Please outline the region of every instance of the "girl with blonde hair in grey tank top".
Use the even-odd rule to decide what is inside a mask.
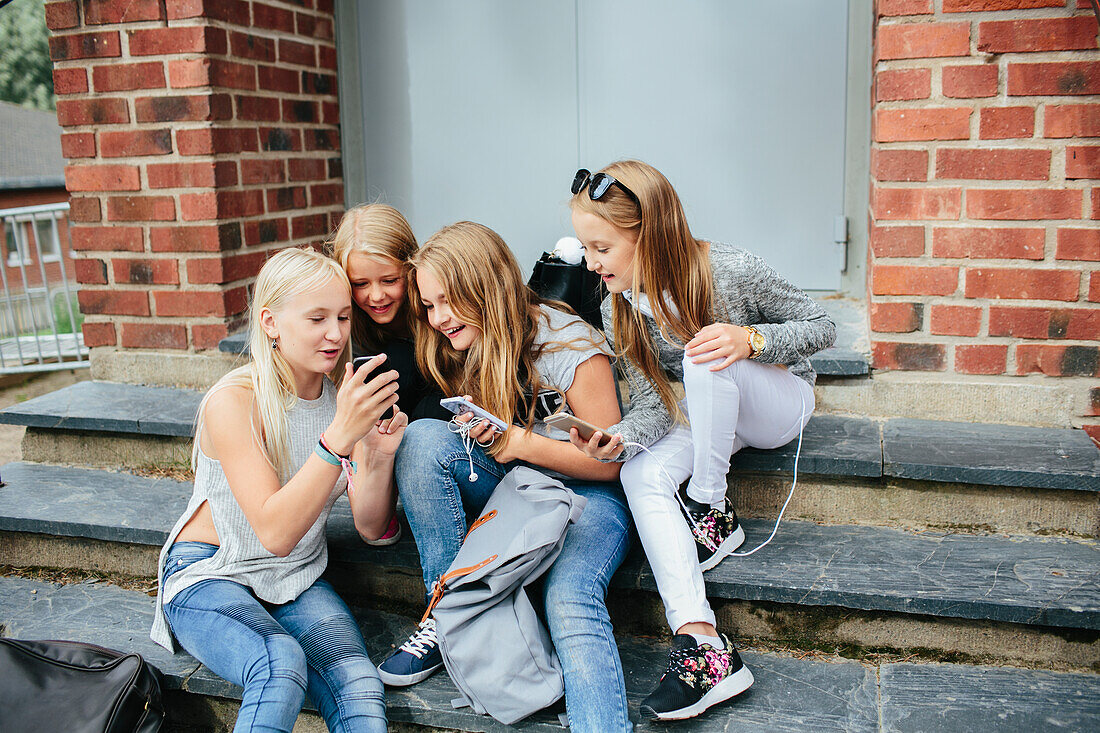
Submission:
[[[326,524],[336,498],[348,494],[356,528],[366,540],[376,540],[386,531],[394,512],[393,459],[408,419],[400,412],[387,422],[378,419],[397,400],[395,374],[391,369],[366,382],[367,373],[385,363],[381,356],[353,371],[348,361],[351,303],[350,283],[339,264],[310,249],[287,249],[273,256],[259,272],[250,312],[250,362],[219,379],[200,404],[193,454],[194,494],[161,551],[157,605],[151,637],[173,651],[177,643],[222,677],[244,688],[235,730],[291,731],[307,693],[332,731],[387,730],[383,687],[351,612],[321,575],[327,565]]]

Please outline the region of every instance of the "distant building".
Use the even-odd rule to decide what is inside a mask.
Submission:
[[[65,160],[62,154],[60,141],[62,132],[54,112],[31,109],[0,100],[0,210],[47,203],[66,202],[68,198],[64,177]]]
[[[55,112],[35,110],[0,100],[0,216],[4,239],[2,284],[5,297],[0,313],[0,337],[43,330],[50,323],[47,311],[61,307],[60,297],[69,297],[69,293],[62,293],[66,270],[71,280],[73,271],[69,239],[67,208],[50,210],[49,205],[67,204],[69,197],[65,184],[65,161],[61,148],[61,130]]]

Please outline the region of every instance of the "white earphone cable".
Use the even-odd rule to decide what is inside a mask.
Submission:
[[[448,424],[448,429],[452,432],[458,434],[462,439],[462,443],[468,458],[470,469],[469,480],[472,482],[478,480],[478,475],[475,471],[472,459],[472,449],[475,444],[483,448],[487,448],[493,445],[496,439],[496,433],[494,433],[492,439],[486,444],[477,443],[469,434],[475,425],[479,424],[484,421],[474,419],[464,422],[457,421],[457,417],[451,419]]]
[[[729,553],[730,557],[745,557],[753,554],[767,545],[773,539],[777,532],[786,509],[793,496],[798,477],[798,467],[805,423],[805,398],[800,394],[801,406],[800,425],[793,472],[793,480],[787,498],[783,504],[771,533],[765,541],[753,549],[746,552]],[[657,461],[657,465],[671,484],[673,493],[683,509],[686,517],[693,522],[691,513],[680,495],[679,486],[656,456],[647,447],[635,442],[624,442],[623,447],[637,447],[644,451]],[[701,528],[696,524],[697,535],[703,535]],[[717,550],[715,546],[710,550]]]

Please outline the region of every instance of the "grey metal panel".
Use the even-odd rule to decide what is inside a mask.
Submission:
[[[360,5],[360,24],[364,61],[367,190],[369,199],[381,198],[405,212],[421,242],[441,226],[463,218],[480,222],[497,230],[514,250],[527,271],[541,252],[571,230],[565,203],[577,153],[575,14],[572,0],[520,3],[489,0],[454,2],[423,0],[406,3],[391,0]]]
[[[381,0],[357,6],[363,89],[367,199],[390,202],[406,213],[421,241],[441,226],[461,218],[479,221],[499,230],[526,268],[561,235],[570,234],[566,183],[578,165],[595,167],[620,157],[639,157],[664,170],[683,197],[693,229],[699,236],[732,241],[766,257],[782,273],[806,289],[835,290],[840,284],[838,248],[832,241],[834,218],[844,212],[845,79],[847,58],[847,4],[829,0],[797,0],[782,4],[695,0],[550,0],[536,3],[499,0]]]
[[[695,235],[733,242],[765,257],[779,272],[803,288],[834,290],[841,284],[837,246],[833,242],[834,217],[843,213],[847,4],[831,0],[799,0],[781,3],[728,2],[721,0],[595,0],[579,2],[581,158],[591,168],[622,157],[638,157],[663,170],[681,196]]]

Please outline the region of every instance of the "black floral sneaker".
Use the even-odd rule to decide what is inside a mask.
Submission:
[[[678,633],[674,637],[667,670],[661,678],[656,689],[641,703],[640,713],[649,720],[679,720],[697,716],[713,706],[743,692],[753,684],[754,678],[726,636],[722,636],[726,649],[715,649],[709,642],[698,645],[693,636]]]
[[[429,617],[420,623],[417,629],[405,643],[378,666],[379,675],[384,684],[391,686],[407,686],[415,684],[429,677],[444,664],[439,648],[435,618]]]
[[[737,550],[745,541],[744,531],[739,524],[736,514],[730,506],[728,499],[723,499],[723,509],[716,509],[691,499],[684,491],[681,504],[696,543],[700,567],[704,572],[716,566],[726,557]]]

